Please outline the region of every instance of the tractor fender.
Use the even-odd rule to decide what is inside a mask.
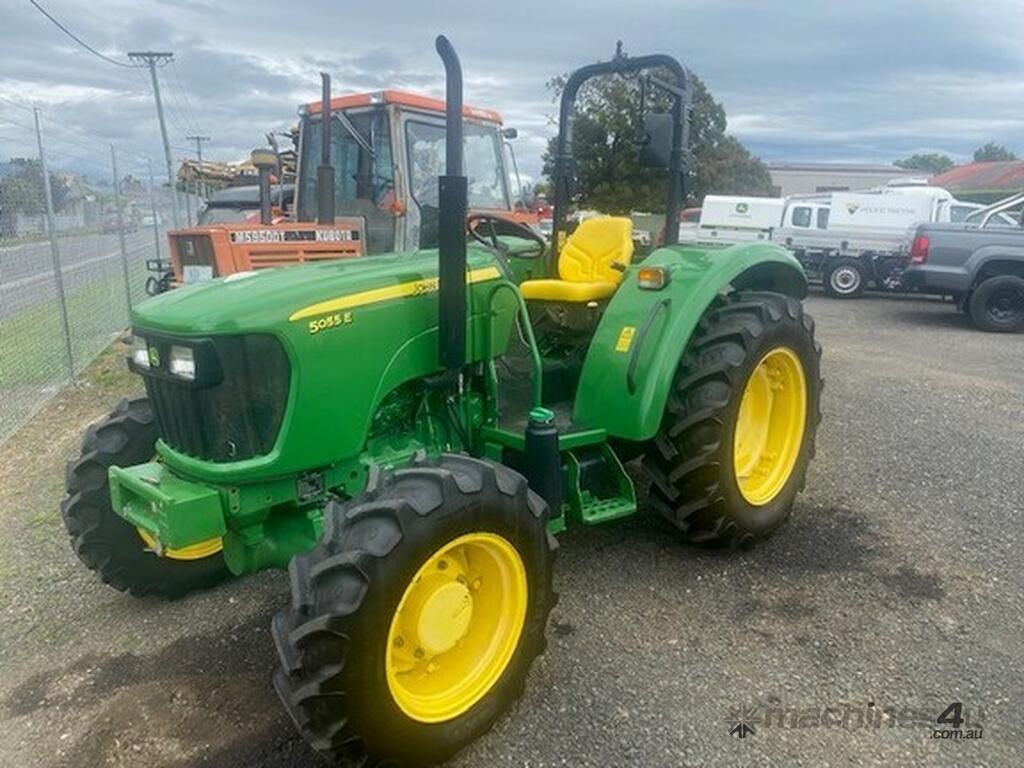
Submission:
[[[710,249],[676,246],[659,249],[644,260],[641,267],[660,266],[669,270],[669,283],[660,290],[644,290],[638,286],[638,267],[629,271],[606,309],[593,338],[584,363],[574,406],[574,423],[581,426],[605,429],[610,437],[643,442],[655,436],[660,425],[675,371],[701,317],[717,296],[732,290],[767,290],[803,299],[807,292],[807,279],[798,261],[785,249],[770,243],[753,243]]]

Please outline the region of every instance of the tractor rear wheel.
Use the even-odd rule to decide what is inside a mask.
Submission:
[[[136,596],[153,595],[175,597],[216,583],[229,574],[221,552],[221,541],[217,539],[179,550],[165,549],[162,557],[156,554],[156,542],[153,537],[124,520],[112,508],[107,470],[112,466],[129,467],[153,460],[158,433],[151,405],[146,397],[123,401],[103,420],[89,427],[85,434],[79,457],[68,463],[66,475],[67,495],[61,505],[62,515],[76,554],[89,569],[97,572],[105,583]]]
[[[410,467],[372,477],[368,491],[353,500],[328,504],[322,541],[312,552],[295,557],[290,566],[292,606],[274,617],[272,629],[282,668],[274,677],[275,688],[300,732],[315,749],[355,765],[423,765],[441,762],[488,729],[524,688],[527,670],[544,647],[545,626],[554,600],[551,583],[554,540],[546,531],[548,509],[521,476],[508,468],[464,456],[444,455],[438,460],[419,460]]]
[[[651,480],[650,503],[692,542],[735,547],[748,545],[769,536],[787,520],[797,493],[803,488],[807,466],[814,453],[815,434],[820,418],[820,346],[814,341],[814,324],[798,300],[774,293],[744,292],[721,298],[706,311],[679,364],[660,430],[645,455],[644,467]]]

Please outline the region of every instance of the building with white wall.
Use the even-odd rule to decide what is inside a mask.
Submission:
[[[774,194],[783,197],[791,195],[838,191],[861,190],[883,185],[894,179],[923,178],[929,176],[926,172],[905,170],[892,165],[815,162],[773,162],[766,164],[771,176]]]

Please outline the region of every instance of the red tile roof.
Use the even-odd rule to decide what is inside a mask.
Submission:
[[[1008,192],[1024,190],[1024,161],[1001,161],[972,163],[956,167],[931,179],[931,185],[942,187],[954,192],[968,190],[1004,190]]]

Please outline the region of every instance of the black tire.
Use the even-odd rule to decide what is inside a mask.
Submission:
[[[1014,275],[998,275],[984,280],[972,291],[968,304],[969,315],[976,326],[984,331],[1009,333],[1024,331],[1024,278]]]
[[[795,497],[804,485],[807,466],[815,451],[815,437],[820,418],[820,345],[814,340],[814,323],[797,299],[774,293],[744,292],[721,298],[706,311],[679,364],[659,433],[652,441],[642,466],[651,481],[649,503],[691,542],[715,546],[744,547],[772,535],[789,517]],[[806,420],[799,453],[784,486],[770,501],[757,507],[748,502],[740,490],[734,471],[733,444],[740,403],[748,380],[768,351],[785,346],[795,353],[804,369],[806,388]]]
[[[67,494],[61,505],[62,516],[74,549],[80,560],[110,586],[136,596],[155,595],[174,597],[214,584],[228,575],[226,564],[220,553],[198,560],[175,560],[158,556],[148,548],[134,527],[113,511],[107,471],[113,465],[125,467],[152,461],[158,432],[151,406],[146,398],[123,400],[106,418],[87,429],[79,457],[68,463],[66,472]]]
[[[859,297],[863,294],[867,280],[863,267],[858,260],[851,258],[840,258],[831,262],[827,267],[823,275],[823,285],[824,291],[829,297],[842,299]]]
[[[446,760],[466,744],[486,731],[524,689],[526,674],[534,659],[543,652],[548,615],[555,602],[551,581],[555,542],[546,529],[549,509],[527,486],[525,479],[510,468],[463,456],[445,455],[435,461],[420,460],[408,468],[376,475],[364,495],[346,502],[331,502],[326,509],[323,541],[310,553],[295,557],[290,566],[292,607],[275,615],[272,628],[282,667],[273,678],[276,690],[300,732],[316,750],[354,765],[425,766]],[[384,669],[390,622],[407,585],[431,554],[463,534],[482,531],[499,534],[515,547],[526,567],[528,590],[526,621],[512,658],[492,688],[466,712],[445,722],[427,724],[413,719],[402,711],[390,693]]]

